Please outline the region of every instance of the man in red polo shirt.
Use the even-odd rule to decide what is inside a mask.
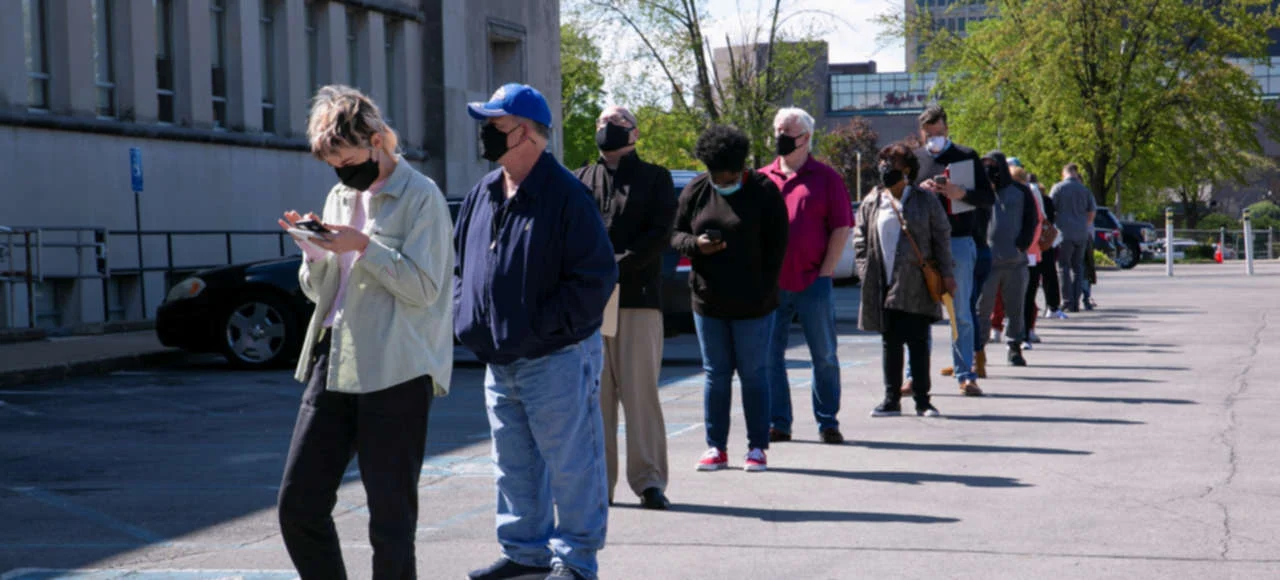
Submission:
[[[785,359],[793,319],[798,318],[811,354],[813,371],[812,404],[822,442],[830,444],[844,443],[837,417],[840,407],[841,389],[834,310],[832,276],[847,245],[853,224],[853,215],[849,195],[841,175],[832,168],[814,159],[811,154],[814,118],[799,108],[784,108],[777,113],[774,123],[777,159],[760,171],[772,180],[781,192],[788,209],[790,224],[788,245],[780,276],[780,304],[775,314],[769,364],[769,377],[772,403],[770,441],[781,442],[791,440],[793,415]]]

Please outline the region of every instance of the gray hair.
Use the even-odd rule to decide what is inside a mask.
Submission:
[[[775,116],[773,125],[775,128],[791,121],[799,123],[804,129],[806,134],[812,134],[815,129],[815,121],[813,117],[803,109],[792,107],[787,107],[779,110]]]
[[[626,121],[631,124],[632,128],[638,128],[638,122],[634,114],[625,107],[614,105],[605,108],[596,121],[606,121],[616,115],[621,117]]]

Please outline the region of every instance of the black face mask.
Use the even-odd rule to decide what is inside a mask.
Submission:
[[[378,179],[380,172],[379,165],[371,153],[368,160],[363,163],[335,168],[335,172],[343,184],[358,191],[365,191]]]
[[[779,135],[776,139],[776,151],[779,156],[785,156],[790,154],[798,148],[797,141],[797,137],[785,135]]]
[[[994,166],[985,166],[986,172],[990,183],[995,187],[1002,187],[1001,181],[1002,175],[998,168]]]
[[[628,146],[631,131],[632,130],[610,123],[597,131],[595,137],[598,148],[601,152],[613,152]]]
[[[484,159],[496,163],[511,149],[507,145],[509,133],[504,133],[492,124],[485,123],[481,128],[481,141],[482,149],[481,154]]]
[[[899,183],[904,179],[904,175],[902,171],[886,164],[887,165],[880,165],[878,169],[881,185],[886,188],[890,188]]]

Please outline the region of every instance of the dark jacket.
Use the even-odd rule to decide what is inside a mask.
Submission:
[[[769,178],[754,171],[747,171],[742,188],[732,195],[722,196],[713,190],[708,174],[702,174],[689,183],[680,194],[672,246],[682,254],[691,258],[690,284],[694,311],[700,315],[713,318],[736,320],[760,318],[773,312],[779,304],[779,275],[787,247],[789,224],[787,209],[779,191]],[[708,230],[721,230],[726,249],[711,255],[703,255],[697,246],[697,238]]]
[[[995,194],[981,165],[978,154],[972,149],[952,142],[949,147],[936,159],[923,147],[914,151],[920,165],[916,180],[912,185],[917,186],[927,180],[942,174],[949,164],[964,161],[970,161],[974,163],[975,188],[967,191],[963,201],[978,208],[989,208],[994,204]],[[957,238],[973,236],[977,212],[972,211],[948,215],[952,237]],[[949,200],[944,196],[938,195],[939,199],[945,208],[949,207]]]
[[[460,341],[486,363],[508,364],[517,360],[538,358],[586,339],[600,329],[605,307],[617,281],[617,267],[604,225],[586,187],[548,153],[544,153],[512,198],[506,200],[501,169],[488,174],[466,195],[456,221],[454,239],[457,256],[454,279],[455,331]]]
[[[590,188],[599,207],[614,250],[622,255],[618,260],[621,308],[661,309],[661,284],[662,252],[669,247],[677,200],[670,171],[660,166],[644,162],[634,152],[622,157],[612,177],[602,161],[576,170],[575,175]]]
[[[992,252],[993,265],[1006,265],[1025,266],[1027,258],[1026,253],[1035,238],[1039,224],[1039,209],[1033,197],[1034,193],[1029,187],[1017,182],[1013,178],[1004,154],[998,151],[992,151],[985,156],[995,162],[995,179],[996,201],[992,208],[987,240]]]
[[[884,310],[891,309],[928,316],[938,321],[942,317],[940,304],[934,302],[928,291],[919,261],[905,234],[901,237],[895,251],[892,286],[886,287],[878,223],[880,212],[880,196],[884,189],[877,186],[860,204],[854,230],[854,245],[856,269],[862,282],[861,300],[859,314],[859,329],[871,332],[885,332]],[[909,188],[904,193],[904,202],[900,210],[911,234],[926,261],[935,260],[940,274],[945,278],[954,277],[953,259],[950,248],[950,232],[945,210],[936,196],[925,191]]]

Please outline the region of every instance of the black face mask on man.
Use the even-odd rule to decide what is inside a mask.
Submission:
[[[358,191],[366,191],[377,179],[380,173],[379,165],[371,149],[370,159],[363,163],[333,168],[343,184]]]
[[[783,134],[776,137],[776,151],[779,156],[786,156],[795,151],[798,147],[797,141],[798,137]]]
[[[613,152],[624,148],[630,145],[630,139],[631,129],[626,128],[612,123],[608,123],[597,131],[595,137],[598,148],[601,152]]]
[[[890,188],[899,183],[904,179],[904,175],[902,171],[888,164],[878,165],[878,169],[881,185],[886,188]]]
[[[481,154],[484,159],[495,163],[499,161],[511,148],[507,145],[509,133],[503,132],[489,122],[481,126],[481,143],[482,149]]]

